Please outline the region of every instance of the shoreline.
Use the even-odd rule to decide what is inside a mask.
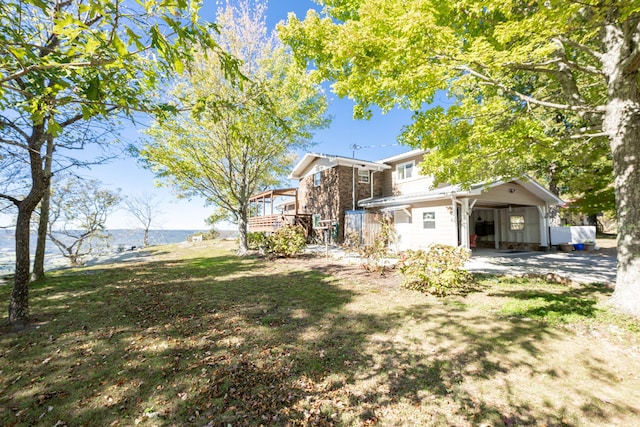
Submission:
[[[83,264],[76,266],[72,266],[67,258],[60,254],[47,255],[45,259],[45,272],[71,268],[79,268],[114,262],[130,261],[144,257],[149,255],[148,249],[158,245],[150,245],[149,247],[132,250],[127,250],[120,252],[113,252],[98,254],[86,259]],[[0,286],[9,284],[14,274],[15,261],[15,257],[5,256],[0,257]],[[33,262],[33,254],[30,261]],[[146,251],[147,255],[143,255]]]
[[[143,241],[144,231],[139,229],[113,229],[108,231],[110,237],[93,245],[95,252],[85,257],[85,265],[92,263],[96,259],[116,257],[122,253],[129,253],[143,248]],[[11,230],[0,230],[0,278],[13,275],[15,268],[15,245]],[[193,230],[189,229],[175,230],[151,229],[149,233],[150,246],[184,242],[192,235],[199,232],[203,233],[207,230]],[[48,241],[45,257],[45,271],[49,271],[54,269],[70,267],[70,263],[54,245]],[[222,230],[219,234],[226,236],[230,231]],[[30,253],[31,263],[35,253]],[[36,235],[31,234],[33,243]],[[34,252],[34,246],[30,249]]]

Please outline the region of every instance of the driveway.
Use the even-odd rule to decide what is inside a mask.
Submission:
[[[581,283],[598,283],[614,285],[616,278],[616,257],[606,253],[578,251],[574,252],[520,252],[516,253],[478,250],[466,266],[469,271],[492,274],[508,274],[513,275],[528,274],[539,274],[544,275],[551,273]]]
[[[616,259],[615,252],[607,250],[589,252],[585,251],[563,252],[558,251],[548,252],[530,252],[498,251],[490,249],[479,249],[473,252],[471,260],[465,265],[468,271],[488,274],[509,275],[517,275],[528,274],[545,275],[549,273],[581,283],[600,283],[610,285],[615,285],[616,275]],[[323,254],[347,264],[358,264],[362,262],[359,256],[353,253],[347,253],[335,246],[309,245],[306,250],[307,253]],[[388,259],[388,265],[394,264],[398,259]]]

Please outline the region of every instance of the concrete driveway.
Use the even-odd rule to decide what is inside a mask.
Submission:
[[[508,274],[513,275],[528,274],[539,274],[544,275],[551,273],[581,283],[598,283],[614,285],[616,278],[616,257],[606,253],[578,251],[572,252],[517,252],[485,250],[480,249],[472,254],[472,258],[466,266],[469,271],[492,274]]]
[[[549,273],[581,283],[598,283],[610,285],[615,285],[616,275],[616,259],[615,252],[608,250],[589,252],[585,251],[563,252],[558,251],[546,252],[537,252],[499,251],[479,248],[472,253],[472,258],[466,265],[467,271],[482,273],[504,275],[517,275],[528,274],[545,275]],[[348,264],[358,264],[363,262],[356,253],[347,253],[337,246],[309,245],[304,252],[327,256]],[[387,260],[389,265],[393,265],[398,259],[392,258]]]

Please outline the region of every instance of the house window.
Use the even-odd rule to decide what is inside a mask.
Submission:
[[[370,183],[370,172],[367,170],[358,169],[358,183],[362,183],[366,184]]]
[[[315,172],[313,176],[314,186],[316,187],[321,185],[321,182],[322,172]]]
[[[414,161],[406,163],[397,166],[396,168],[397,178],[399,180],[405,180],[410,178],[414,175],[413,174]]]
[[[423,215],[423,229],[435,229],[436,227],[435,216],[435,212],[434,211],[430,211],[428,212],[424,212]]]
[[[317,228],[320,227],[321,214],[314,214],[312,217],[313,228]]]
[[[520,231],[524,230],[525,226],[525,219],[523,215],[511,215],[510,218],[510,230],[513,231]]]

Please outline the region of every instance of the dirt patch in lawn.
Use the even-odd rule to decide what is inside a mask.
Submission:
[[[384,271],[378,272],[373,272],[366,268],[363,264],[353,263],[345,263],[334,259],[316,255],[305,255],[303,256],[288,258],[277,258],[272,261],[277,265],[281,265],[296,269],[312,269],[342,280],[350,281],[359,284],[373,287],[386,288],[394,288],[399,287],[402,280],[394,268],[386,267]]]

